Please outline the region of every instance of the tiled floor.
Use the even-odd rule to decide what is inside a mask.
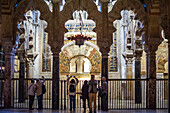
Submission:
[[[40,111],[36,110],[33,110],[31,111],[27,109],[0,109],[0,113],[83,113],[83,110],[79,109],[78,108],[75,112],[71,112],[68,110],[61,110],[63,111],[59,110],[60,111],[56,110],[46,109]],[[98,111],[96,112],[99,113],[168,113],[168,110],[166,109],[164,110],[109,110],[108,112]],[[88,113],[88,111],[85,112]]]

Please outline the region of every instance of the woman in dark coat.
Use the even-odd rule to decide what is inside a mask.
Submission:
[[[88,87],[89,87],[87,83],[89,81],[85,80],[83,85],[82,88],[82,95],[83,103],[84,113],[86,110],[86,99],[88,103],[88,108],[89,106],[89,100],[88,91]]]

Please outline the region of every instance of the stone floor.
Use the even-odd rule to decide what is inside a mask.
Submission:
[[[59,110],[60,111],[56,110],[46,109],[40,111],[36,110],[37,109],[31,111],[27,109],[0,109],[0,113],[83,113],[83,110],[79,109],[78,108],[75,112],[71,112],[68,110],[61,110],[63,111]],[[162,110],[109,110],[108,112],[98,111],[96,112],[99,113],[168,113],[168,110],[166,109]],[[88,113],[88,111],[85,112]]]

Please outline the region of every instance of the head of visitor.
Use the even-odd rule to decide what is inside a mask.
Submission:
[[[106,77],[102,77],[102,81],[105,82],[106,81]]]
[[[73,79],[71,79],[70,83],[75,83],[75,80]]]
[[[84,84],[87,85],[88,81],[86,80],[85,79]]]
[[[95,78],[95,76],[93,75],[91,75],[91,80],[94,80]]]

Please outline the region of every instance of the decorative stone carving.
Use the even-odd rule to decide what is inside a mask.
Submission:
[[[17,29],[17,23],[16,25],[17,21],[19,23],[23,20],[25,19],[24,14],[29,10],[39,10],[41,13],[41,19],[45,20],[46,22],[47,20],[48,25],[46,29],[46,32],[47,30],[49,37],[48,39],[49,45],[52,41],[52,25],[53,27],[52,18],[52,14],[50,10],[49,9],[49,8],[44,0],[33,0],[33,2],[31,3],[31,0],[23,0],[25,1],[21,1],[16,8],[14,15],[14,29]],[[28,4],[33,4],[32,5],[28,5]]]
[[[113,7],[112,11],[109,13],[109,17],[108,20],[112,22],[113,22],[117,19],[121,19],[121,17],[120,12],[125,9],[129,10],[133,9],[137,15],[136,19],[137,18],[142,22],[144,21],[145,24],[145,19],[147,15],[147,14],[144,8],[142,3],[138,0],[118,0]]]

